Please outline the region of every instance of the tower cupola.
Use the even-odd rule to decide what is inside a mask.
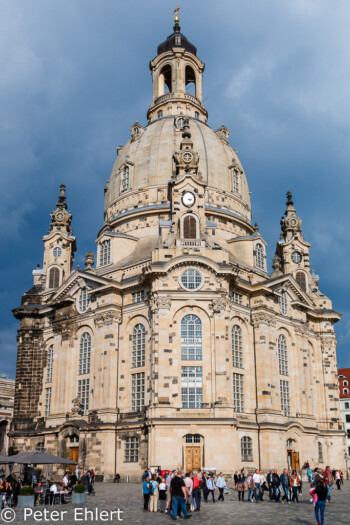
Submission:
[[[173,32],[166,40],[159,45],[157,50],[158,54],[150,63],[150,69],[152,73],[153,85],[153,100],[147,115],[149,122],[163,117],[181,114],[207,122],[208,113],[202,104],[202,79],[205,66],[197,57],[197,49],[181,32],[178,13],[180,7],[176,7]]]

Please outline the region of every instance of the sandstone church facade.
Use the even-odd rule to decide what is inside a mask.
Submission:
[[[246,175],[234,148],[229,145],[229,131],[224,125],[214,131],[207,125],[207,112],[202,101],[202,80],[204,67],[193,44],[181,33],[177,14],[173,32],[158,48],[157,56],[150,63],[153,85],[153,99],[147,114],[147,125],[133,124],[129,142],[120,149],[105,190],[105,221],[97,236],[96,262],[92,251],[86,255],[85,269],[73,268],[73,258],[76,247],[63,184],[48,233],[43,237],[44,251],[43,266],[33,271],[34,283],[13,313],[20,320],[14,417],[10,436],[12,451],[42,449],[79,461],[83,469],[92,467],[110,481],[115,472],[137,478],[147,465],[191,469],[211,466],[228,473],[240,468],[300,467],[302,462],[344,467],[344,432],[340,416],[337,383],[336,340],[333,327],[340,317],[318,287],[318,277],[310,271],[309,256],[310,244],[304,239],[290,192],[270,275],[267,268],[266,244],[252,218],[250,196]]]

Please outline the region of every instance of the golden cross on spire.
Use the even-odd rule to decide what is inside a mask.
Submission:
[[[178,14],[178,13],[180,9],[180,8],[181,7],[177,6],[174,11],[175,17],[174,16],[174,21],[177,25],[178,24],[180,20]]]

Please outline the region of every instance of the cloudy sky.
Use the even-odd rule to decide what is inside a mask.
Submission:
[[[42,237],[48,229],[51,211],[56,205],[59,183],[66,182],[78,248],[75,264],[83,264],[85,252],[95,249],[95,237],[103,222],[103,189],[111,170],[118,144],[128,141],[130,125],[136,120],[146,124],[146,111],[151,101],[151,79],[148,63],[156,54],[156,47],[171,31],[175,0],[0,0],[0,219],[1,223],[0,372],[15,377],[17,320],[12,317],[11,309],[19,305],[21,294],[32,286],[32,269],[42,261]],[[337,327],[339,366],[350,366],[348,350],[350,342],[350,248],[348,244],[350,217],[350,56],[350,4],[348,0],[182,0],[181,13],[182,32],[198,47],[198,56],[206,63],[204,94],[210,124],[214,129],[223,123],[229,128],[231,144],[238,150],[252,191],[253,219],[258,221],[261,233],[269,245],[268,254],[271,260],[279,234],[279,221],[285,209],[285,192],[291,188],[298,214],[302,218],[305,238],[311,243],[311,266],[320,276],[320,289],[333,300],[333,307],[344,315]]]

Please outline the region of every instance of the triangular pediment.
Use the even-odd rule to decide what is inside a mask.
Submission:
[[[292,302],[301,304],[308,308],[314,308],[314,304],[310,298],[298,284],[292,275],[288,274],[289,275],[282,275],[278,277],[271,279],[259,284],[270,289],[274,292],[279,293],[284,290],[289,296]]]
[[[71,275],[68,280],[63,283],[50,298],[49,302],[56,302],[61,301],[65,299],[73,298],[76,293],[80,290],[85,287],[88,289],[96,289],[105,286],[106,284],[110,284],[110,279],[106,279],[98,276],[93,273],[76,270]]]

